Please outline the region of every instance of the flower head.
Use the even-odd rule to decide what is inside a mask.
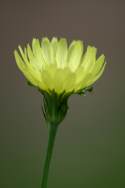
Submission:
[[[19,46],[19,52],[15,50],[14,53],[17,65],[27,79],[29,83],[36,87],[43,92],[50,94],[54,91],[58,96],[62,93],[79,93],[80,91],[84,91],[95,83],[95,82],[102,74],[104,70],[105,66],[105,59],[104,55],[99,56],[101,57],[96,58],[97,49],[92,46],[88,46],[86,52],[84,48],[83,42],[79,40],[75,41],[74,39],[68,47],[67,40],[64,38],[58,39],[54,37],[50,41],[48,38],[44,38],[40,41],[39,39],[32,39],[32,48],[28,43],[24,50]]]
[[[97,49],[92,46],[88,46],[86,52],[84,49],[83,42],[79,40],[75,41],[72,41],[69,47],[65,38],[58,39],[53,37],[51,41],[47,38],[43,38],[41,41],[37,39],[33,39],[32,44],[32,48],[28,43],[24,50],[19,46],[19,52],[15,50],[14,53],[17,64],[19,68],[22,72],[30,84],[38,88],[43,95],[43,113],[45,118],[48,123],[54,125],[58,125],[64,118],[68,110],[68,106],[67,102],[69,97],[72,93],[83,93],[89,90],[94,83],[102,74],[104,70],[105,66],[105,58],[102,54],[97,60],[96,58]]]

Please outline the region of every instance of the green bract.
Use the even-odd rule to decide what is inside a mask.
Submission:
[[[36,39],[32,39],[32,48],[28,43],[24,51],[19,45],[19,52],[15,50],[14,53],[17,64],[19,68],[30,83],[38,88],[42,91],[44,91],[50,94],[53,91],[58,94],[64,93],[79,93],[79,91],[84,90],[92,85],[102,74],[104,70],[105,66],[105,59],[104,55],[99,56],[101,57],[96,58],[97,49],[92,46],[88,46],[86,52],[84,49],[83,41],[77,40],[72,41],[69,47],[65,38],[58,39],[54,37],[50,40],[47,38],[43,38],[42,40]]]

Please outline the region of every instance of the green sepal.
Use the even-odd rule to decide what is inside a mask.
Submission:
[[[88,92],[92,92],[93,90],[93,86],[89,86],[89,87],[82,89],[77,92],[77,94],[81,95],[85,95],[87,91]]]
[[[32,87],[34,87],[34,85],[30,82],[27,80],[26,79],[27,84]]]
[[[56,92],[52,91],[50,92],[52,93],[48,93],[44,91],[43,93],[42,91],[43,98],[43,102],[42,109],[45,119],[47,122],[48,123],[52,125],[57,125],[61,123],[65,117],[67,113],[68,107],[68,102],[69,94],[67,95],[66,96],[64,91],[62,94],[58,95]]]
[[[94,88],[95,87],[91,86],[89,87],[88,87],[86,91],[91,92],[92,92]]]

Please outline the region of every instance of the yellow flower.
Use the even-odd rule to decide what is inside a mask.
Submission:
[[[64,119],[67,113],[68,109],[68,99],[72,93],[78,93],[80,94],[90,90],[92,86],[96,81],[102,74],[104,70],[106,64],[104,55],[99,56],[101,57],[96,58],[97,49],[92,46],[88,46],[85,52],[82,40],[72,41],[70,45],[67,44],[67,40],[64,38],[59,39],[53,37],[51,41],[47,38],[43,38],[41,41],[38,39],[33,39],[32,44],[32,48],[28,43],[24,50],[19,46],[19,51],[15,50],[14,53],[17,65],[24,75],[29,83],[39,89],[42,94],[43,103],[42,106],[43,113],[48,126],[49,131],[49,135],[47,151],[45,162],[43,170],[43,176],[41,186],[43,188],[47,188],[48,176],[49,170],[55,138],[57,130],[59,125]]]
[[[103,55],[96,59],[97,49],[92,46],[88,46],[86,52],[82,41],[78,40],[72,41],[69,47],[65,38],[58,39],[53,37],[51,41],[47,38],[44,38],[41,40],[33,38],[32,43],[32,48],[28,43],[24,51],[19,45],[19,52],[15,50],[14,53],[17,65],[24,75],[29,82],[40,90],[49,93],[53,91],[59,95],[64,92],[67,93],[79,93],[79,91],[84,90],[89,87],[93,85],[97,79],[101,76],[104,70],[105,66],[105,56]]]

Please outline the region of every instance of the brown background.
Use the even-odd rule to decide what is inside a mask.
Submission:
[[[0,1],[0,188],[40,188],[40,183],[42,163],[47,139],[47,132],[41,111],[41,106],[42,98],[36,90],[27,85],[24,78],[17,68],[13,56],[13,51],[19,44],[24,45],[35,37],[40,38],[44,36],[53,37],[51,36],[66,37],[69,39],[82,39],[86,44],[93,44],[99,49],[99,53],[105,53],[107,64],[106,70],[102,78],[98,81],[92,94],[85,96],[71,96],[69,103],[70,109],[67,117],[60,127],[57,138],[51,169],[48,188],[85,188],[125,188],[125,92],[125,80],[124,76],[125,72],[125,0],[64,0],[49,0],[5,1]]]

